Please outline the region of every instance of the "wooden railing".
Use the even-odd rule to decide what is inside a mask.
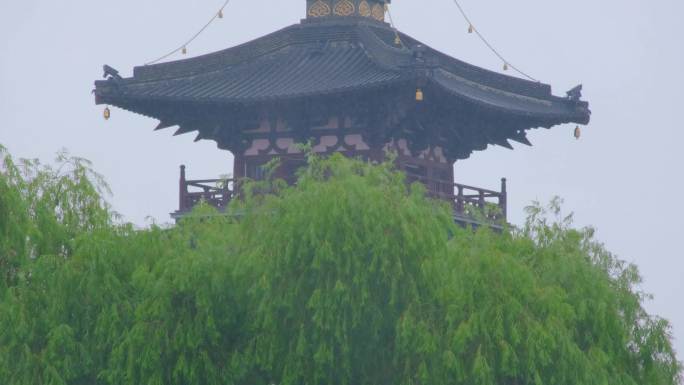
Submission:
[[[428,195],[433,198],[437,198],[451,202],[454,210],[454,215],[457,220],[469,219],[469,222],[478,222],[482,221],[502,223],[506,221],[507,217],[507,193],[506,178],[501,178],[501,191],[495,191],[451,182],[412,177],[414,178],[408,178],[411,183],[417,181],[423,183],[427,188]]]
[[[454,184],[455,194],[451,198],[454,205],[454,211],[456,215],[460,215],[466,217],[471,217],[476,219],[480,216],[488,221],[501,223],[507,221],[507,201],[506,180],[504,177],[501,181],[501,191],[499,192],[489,190],[460,184]]]
[[[429,197],[451,202],[454,210],[454,216],[457,221],[464,223],[505,223],[507,216],[507,201],[506,178],[501,179],[501,192],[494,191],[457,183],[411,177],[407,178],[410,183],[418,181],[426,185]],[[179,193],[179,208],[176,214],[181,215],[188,212],[202,201],[221,210],[225,209],[232,199],[236,197],[239,189],[235,179],[186,180],[185,166],[181,166],[180,170]]]
[[[180,167],[179,196],[179,206],[178,213],[186,213],[202,201],[220,210],[224,209],[236,195],[237,191],[236,181],[233,179],[220,179],[188,180],[186,178],[185,167],[184,165]]]

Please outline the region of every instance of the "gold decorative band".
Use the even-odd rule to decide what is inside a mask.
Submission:
[[[349,0],[340,0],[342,1],[338,1],[334,8],[334,14],[340,16],[348,16],[353,15],[355,11],[355,7],[353,3]]]
[[[371,15],[371,8],[369,4],[366,0],[362,0],[359,5],[359,14],[364,17],[370,17]]]
[[[312,17],[322,17],[327,16],[331,14],[331,8],[327,3],[322,0],[318,0],[313,4],[312,4],[308,11],[308,15]]]
[[[385,11],[383,6],[377,3],[373,6],[372,11],[372,17],[379,21],[384,21]]]
[[[381,3],[367,0],[361,0],[358,4],[358,11],[354,0],[316,0],[309,8],[307,12],[308,16],[316,18],[329,16],[333,14],[337,16],[350,16],[359,15],[365,17],[371,17],[379,21],[385,21],[385,8]]]

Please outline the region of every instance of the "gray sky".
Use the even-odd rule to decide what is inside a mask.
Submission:
[[[509,179],[510,218],[513,223],[522,223],[524,206],[534,199],[549,201],[555,194],[564,197],[566,210],[575,212],[578,225],[594,225],[601,240],[622,259],[638,264],[644,277],[644,289],[656,296],[647,308],[673,322],[677,349],[684,354],[684,264],[679,237],[684,235],[682,190],[684,129],[679,115],[682,104],[684,49],[683,0],[516,0],[460,0],[475,24],[510,62],[552,86],[559,95],[581,82],[594,114],[580,141],[572,138],[573,125],[531,132],[532,148],[518,145],[514,151],[493,147],[455,164],[456,180],[466,184],[496,188],[502,175]],[[134,223],[145,225],[147,215],[162,223],[170,221],[168,214],[177,207],[178,165],[186,163],[190,178],[211,178],[232,171],[232,155],[217,149],[213,142],[193,143],[194,135],[173,137],[170,131],[153,132],[156,121],[113,108],[112,120],[105,122],[90,92],[105,62],[130,77],[133,67],[165,54],[195,33],[222,4],[223,0],[182,1],[178,0],[69,0],[4,0],[0,2],[0,141],[16,156],[50,159],[62,146],[92,161],[113,187],[113,207]],[[468,30],[451,0],[395,0],[392,11],[397,27],[434,48],[481,67],[500,70],[502,65]],[[190,55],[208,53],[241,43],[299,21],[304,15],[304,0],[231,0],[224,19],[214,25],[189,47]]]

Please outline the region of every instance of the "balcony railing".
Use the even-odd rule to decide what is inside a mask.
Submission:
[[[447,201],[452,204],[455,221],[462,224],[483,225],[498,227],[506,223],[507,215],[507,201],[506,178],[501,179],[501,191],[496,191],[455,183],[411,177],[408,182],[418,181],[426,185],[429,197]],[[186,180],[185,166],[181,166],[179,186],[179,208],[172,216],[177,219],[188,213],[198,204],[203,201],[221,211],[227,207],[231,200],[236,198],[239,189],[236,179],[220,179]]]
[[[501,191],[495,191],[462,184],[423,178],[409,177],[409,182],[421,182],[426,186],[428,195],[433,198],[437,199],[441,199],[452,203],[455,219],[462,222],[474,223],[484,221],[492,223],[504,223],[507,218],[507,193],[506,178],[501,178]]]
[[[190,211],[198,204],[203,201],[221,211],[225,209],[232,199],[236,196],[237,190],[237,185],[235,179],[216,179],[194,180],[186,180],[185,166],[181,166],[179,186],[179,207],[176,213],[179,216]]]
[[[501,191],[498,192],[456,183],[454,184],[455,194],[446,198],[453,202],[455,215],[460,215],[463,219],[470,218],[478,219],[478,215],[483,217],[487,221],[501,224],[506,222],[507,218],[507,202],[506,179],[502,177],[501,184]]]

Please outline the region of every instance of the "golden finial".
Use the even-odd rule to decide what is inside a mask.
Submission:
[[[104,109],[103,114],[103,116],[105,120],[109,120],[111,116],[111,112],[108,106]]]

